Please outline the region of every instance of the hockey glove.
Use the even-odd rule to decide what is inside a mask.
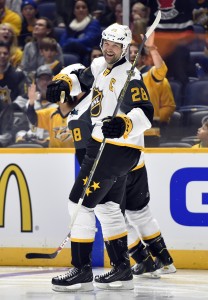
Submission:
[[[128,135],[132,129],[132,123],[130,119],[125,115],[117,115],[117,116],[113,118],[111,117],[104,118],[103,121],[102,131],[105,138],[119,138],[122,136],[126,139]]]
[[[63,91],[65,91],[65,97],[64,102],[66,102],[71,98],[70,96],[70,92],[72,88],[72,81],[68,75],[62,74],[57,74],[57,75],[53,77],[52,82],[47,87],[46,97],[47,101],[54,103],[56,103],[60,101],[61,93]]]

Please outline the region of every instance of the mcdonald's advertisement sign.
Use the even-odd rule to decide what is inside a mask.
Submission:
[[[10,149],[5,152],[2,148],[0,151],[0,241],[1,245],[0,252],[0,265],[15,265],[30,264],[34,262],[25,260],[25,253],[35,249],[46,249],[56,248],[62,239],[63,235],[67,234],[68,224],[68,213],[67,206],[69,193],[75,178],[75,160],[73,151],[64,151],[61,155],[55,151],[47,154],[45,150],[39,149],[34,149],[24,149],[24,155],[20,149]],[[69,258],[67,254],[67,263],[69,263]],[[70,242],[66,249],[70,246]],[[61,263],[63,265],[63,257]],[[46,261],[43,265],[47,265]]]
[[[70,241],[55,259],[36,259],[30,260],[25,257],[26,253],[34,252],[47,253],[53,253],[68,234],[69,230],[68,197],[76,176],[79,171],[75,159],[74,151],[67,149],[22,149],[6,148],[0,150],[0,265],[31,266],[70,266]],[[176,267],[181,268],[195,268],[208,269],[207,255],[208,243],[207,237],[208,215],[208,149],[173,149],[145,149],[145,159],[148,175],[151,199],[149,204],[152,212],[160,227],[168,248],[173,256]],[[93,258],[103,259],[103,266],[110,266],[103,243],[101,228],[97,223],[99,242],[95,238]]]

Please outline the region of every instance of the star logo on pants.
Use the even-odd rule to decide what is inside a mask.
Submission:
[[[86,191],[86,195],[89,196],[89,194],[93,193],[93,191],[89,189],[91,188],[95,191],[98,189],[100,189],[100,182],[97,182],[93,181],[93,184],[89,185],[91,186],[87,188]],[[83,183],[84,187],[86,185],[88,181],[88,177],[87,176],[84,180],[83,178]]]

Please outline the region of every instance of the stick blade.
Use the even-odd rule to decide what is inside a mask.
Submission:
[[[27,259],[52,259],[56,257],[57,255],[56,251],[55,253],[50,254],[42,253],[27,253],[26,256]]]
[[[149,28],[145,35],[147,39],[148,39],[148,38],[156,28],[158,25],[160,21],[161,17],[161,11],[159,10],[155,19],[153,23]]]

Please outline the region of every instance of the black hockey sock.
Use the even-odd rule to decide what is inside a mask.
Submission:
[[[151,259],[151,254],[148,246],[143,245],[141,241],[140,240],[139,244],[130,249],[129,252],[130,257],[132,257],[135,261],[136,263],[140,263],[149,258],[150,257]]]
[[[134,275],[140,275],[145,273],[154,272],[157,270],[157,267],[154,260],[153,259],[150,251],[148,245],[145,245],[140,241],[137,245],[130,249],[129,252],[130,256],[134,259],[137,264],[133,266],[132,271]]]
[[[124,237],[117,239],[109,241],[105,241],[106,250],[107,250],[109,258],[110,258],[111,265],[113,265],[117,266],[121,263],[124,262],[130,265],[128,250],[127,243],[127,236],[124,236]]]
[[[71,242],[71,249],[72,261],[72,265],[78,268],[81,268],[86,265],[91,265],[91,255],[92,251],[93,243],[87,243]]]
[[[173,263],[173,260],[169,252],[168,251],[165,243],[164,240],[161,235],[153,239],[144,242],[147,242],[149,246],[151,252],[153,256],[154,256],[160,259],[164,266],[171,265],[169,264]]]

